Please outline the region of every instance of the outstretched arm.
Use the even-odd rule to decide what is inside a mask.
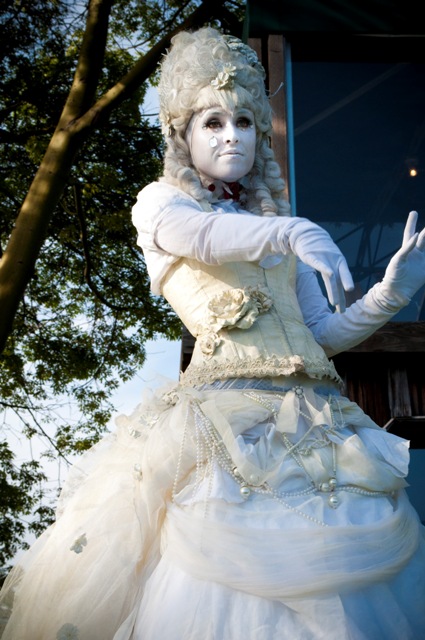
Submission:
[[[353,347],[366,339],[387,322],[401,309],[408,304],[413,296],[425,283],[425,229],[416,234],[417,212],[411,212],[408,217],[403,236],[402,246],[390,261],[382,281],[373,286],[363,297],[350,306],[344,314],[332,314],[326,307],[325,301],[320,302],[320,288],[312,273],[300,268],[298,294],[305,321],[313,333],[316,339],[330,356]]]
[[[138,202],[133,209],[133,221],[139,232],[139,240],[145,251],[147,244],[143,242],[143,230],[147,229],[152,250],[161,251],[166,255],[193,258],[206,264],[215,265],[236,261],[259,261],[266,256],[292,252],[308,265],[321,273],[331,305],[342,311],[346,308],[344,291],[353,288],[353,282],[344,256],[325,230],[306,219],[297,217],[259,217],[246,212],[203,211],[196,202],[186,196],[177,196],[170,200],[170,195],[161,205],[161,196],[166,193],[162,184],[155,184],[145,189],[139,196]],[[148,263],[148,252],[144,252]]]
[[[156,233],[157,244],[170,253],[177,252],[184,257],[192,257],[207,264],[220,264],[237,261],[259,261],[267,255],[286,254],[290,251],[296,255],[306,264],[318,271],[322,276],[330,303],[342,311],[346,308],[344,291],[353,288],[353,282],[345,258],[325,230],[306,219],[295,217],[260,217],[245,213],[212,213],[196,214],[183,208],[178,214],[167,217],[158,226]]]

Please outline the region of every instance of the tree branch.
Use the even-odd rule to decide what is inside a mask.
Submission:
[[[183,22],[164,35],[145,55],[141,57],[127,74],[123,77],[108,91],[80,118],[72,125],[75,131],[81,131],[88,127],[100,124],[100,120],[104,118],[133,92],[143,84],[157,68],[162,56],[170,45],[171,40],[178,32],[200,26],[213,17],[220,19],[221,13],[227,16],[228,12],[223,7],[225,0],[204,0],[200,6]]]
[[[78,63],[71,89],[55,131],[21,208],[7,246],[0,260],[0,354],[13,327],[13,321],[26,287],[34,272],[36,261],[45,238],[50,220],[63,192],[76,155],[95,126],[143,83],[154,71],[176,32],[202,26],[213,17],[220,20],[225,0],[205,0],[184,21],[162,37],[134,66],[125,76],[90,108],[86,109],[95,94],[102,66],[108,29],[108,20],[113,0],[89,0],[87,22]]]
[[[113,0],[90,0],[89,4],[85,30],[78,61],[72,85],[63,109],[58,125],[59,130],[78,118],[88,109],[94,98],[102,70],[107,39],[109,19]]]

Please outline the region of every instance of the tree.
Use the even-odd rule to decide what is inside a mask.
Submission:
[[[241,3],[212,0],[159,3],[130,0],[91,0],[84,7],[57,0],[17,0],[0,4],[0,41],[5,44],[0,64],[4,85],[0,108],[1,200],[0,323],[0,403],[6,413],[18,416],[23,436],[30,438],[41,432],[50,442],[46,455],[65,457],[88,448],[105,429],[111,410],[108,398],[120,380],[126,380],[144,363],[144,341],[160,333],[174,340],[180,336],[180,323],[162,299],[151,295],[142,254],[137,250],[129,213],[137,191],[159,174],[162,160],[162,140],[157,123],[153,124],[140,110],[150,80],[154,82],[157,65],[176,31],[200,26],[208,21],[238,35]],[[3,442],[0,507],[5,525],[0,559],[4,562],[16,551],[28,526],[42,528],[53,513],[41,503],[43,474],[38,460],[17,464],[9,447]],[[58,420],[57,411],[65,401],[71,403],[70,418]],[[23,523],[21,518],[32,513],[37,504],[41,506],[38,519]]]

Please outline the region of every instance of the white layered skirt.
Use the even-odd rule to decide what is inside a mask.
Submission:
[[[174,387],[146,398],[131,416],[119,419],[116,432],[101,440],[73,469],[61,496],[56,523],[39,538],[8,578],[2,593],[2,617],[8,621],[3,640],[320,640],[419,640],[425,637],[425,532],[404,491],[408,462],[408,443],[380,429],[356,405],[332,392],[304,383],[282,392],[251,390],[197,390]]]

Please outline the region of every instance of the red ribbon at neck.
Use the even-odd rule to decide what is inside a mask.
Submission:
[[[224,199],[231,199],[235,201],[239,201],[240,196],[241,186],[239,182],[233,182],[229,183],[224,183],[223,194]]]
[[[241,192],[243,188],[239,182],[234,182],[228,183],[222,182],[223,199],[231,199],[235,201],[239,201]],[[209,191],[214,192],[216,189],[216,184],[212,183],[207,187]]]

